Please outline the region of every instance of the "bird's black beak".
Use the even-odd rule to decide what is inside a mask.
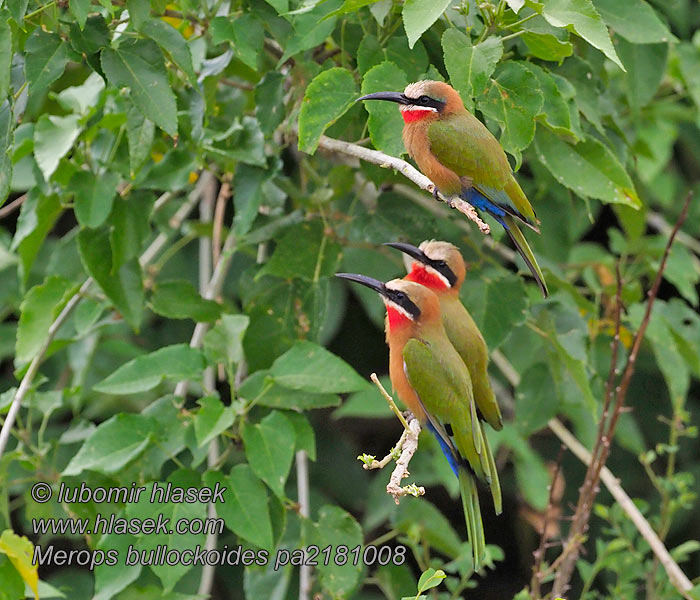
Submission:
[[[359,98],[355,101],[374,100],[381,100],[390,101],[405,105],[411,104],[411,100],[406,97],[403,93],[386,91],[384,92],[379,92],[366,95]]]
[[[388,297],[388,291],[384,283],[376,279],[364,275],[347,273],[336,273],[337,277],[358,283],[367,287],[377,292],[384,297]]]
[[[382,244],[399,250],[425,265],[429,266],[441,274],[447,281],[452,288],[457,282],[457,277],[450,267],[442,260],[436,260],[429,257],[420,249],[410,244],[397,242],[391,242]]]

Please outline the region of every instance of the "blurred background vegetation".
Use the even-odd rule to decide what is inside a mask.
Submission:
[[[589,448],[594,440],[611,359],[616,263],[621,264],[623,305],[620,365],[624,363],[668,236],[688,190],[700,191],[700,5],[693,0],[374,0],[102,0],[0,1],[0,139],[0,272],[0,418],[8,435],[0,468],[0,598],[23,598],[33,570],[19,568],[23,534],[42,548],[120,550],[204,546],[206,536],[35,535],[32,518],[94,518],[97,513],[128,517],[179,515],[177,505],[35,503],[29,489],[38,479],[53,485],[127,486],[169,481],[183,486],[227,485],[226,505],[217,508],[227,527],[213,544],[266,549],[371,544],[408,547],[404,564],[324,566],[314,570],[311,591],[299,593],[299,568],[169,567],[46,565],[39,568],[41,598],[194,598],[198,591],[216,598],[400,598],[416,594],[417,579],[427,568],[443,569],[448,577],[427,595],[437,598],[530,598],[531,573],[559,442],[546,425],[556,415]],[[503,431],[490,436],[502,474],[505,513],[497,518],[483,507],[491,565],[477,576],[471,570],[456,482],[435,443],[425,435],[411,465],[411,481],[428,487],[425,498],[405,498],[398,507],[384,491],[389,473],[363,471],[357,454],[387,454],[402,431],[367,376],[388,373],[381,301],[332,277],[338,269],[387,279],[404,274],[401,258],[381,242],[449,239],[463,251],[469,270],[462,297],[496,356],[490,370],[507,421]],[[700,576],[698,529],[700,322],[698,315],[700,203],[695,199],[669,260],[608,464],[690,579]],[[501,141],[542,223],[542,235],[526,233],[549,282],[551,297],[545,301],[497,229],[490,238],[397,173],[316,147],[321,134],[402,156],[401,120],[395,106],[352,104],[358,94],[391,89],[425,77],[448,80]],[[630,599],[681,597],[627,516],[602,489],[569,597]],[[543,570],[557,557],[586,468],[566,451],[551,512],[553,527]],[[208,507],[189,504],[184,516],[204,519]],[[309,514],[299,497],[308,466]]]

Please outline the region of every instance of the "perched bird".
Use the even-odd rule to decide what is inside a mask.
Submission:
[[[466,110],[460,96],[450,85],[440,81],[422,80],[408,85],[403,92],[379,92],[363,96],[357,100],[384,100],[398,103],[404,121],[403,138],[406,148],[421,170],[446,197],[459,196],[477,208],[489,214],[504,227],[515,247],[532,273],[545,297],[549,294],[542,272],[524,236],[517,225],[516,219],[539,233],[539,222],[530,203],[514,177],[506,156],[498,141],[476,117]]]
[[[475,569],[478,569],[484,557],[485,543],[482,518],[475,477],[492,486],[499,481],[495,466],[488,458],[490,451],[478,418],[469,371],[449,340],[445,331],[438,297],[429,288],[414,282],[397,279],[385,283],[363,275],[338,273],[338,277],[359,283],[378,292],[386,305],[386,336],[390,357],[390,377],[394,390],[409,409],[436,437],[453,471],[458,478],[469,540],[471,544]]]

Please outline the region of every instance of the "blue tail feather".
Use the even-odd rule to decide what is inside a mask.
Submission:
[[[486,212],[494,217],[502,226],[507,227],[502,219],[507,213],[504,209],[490,200],[478,190],[471,186],[469,189],[463,191],[462,195],[463,199],[479,210]]]
[[[445,456],[452,470],[457,477],[459,477],[458,470],[458,464],[457,459],[454,455],[452,451],[445,441],[438,433],[434,426],[427,420],[426,425],[427,427],[433,434],[438,441]]]

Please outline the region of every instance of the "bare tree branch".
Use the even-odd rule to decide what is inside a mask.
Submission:
[[[391,168],[397,171],[423,189],[429,192],[452,208],[456,209],[477,225],[482,233],[490,234],[490,227],[480,219],[474,208],[467,202],[459,198],[447,198],[438,192],[431,180],[416,169],[409,163],[399,158],[349,142],[321,136],[319,143],[319,147],[329,151],[348,155],[380,166],[384,168]]]

